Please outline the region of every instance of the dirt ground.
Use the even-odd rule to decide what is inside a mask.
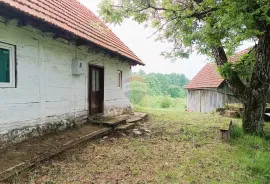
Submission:
[[[125,184],[146,183],[191,183],[195,184],[214,183],[265,183],[269,183],[270,145],[269,140],[241,134],[241,137],[228,142],[220,141],[218,128],[222,123],[231,121],[231,119],[222,117],[216,114],[203,114],[189,113],[167,110],[169,111],[149,111],[150,114],[149,121],[144,123],[143,127],[149,129],[150,133],[139,135],[134,135],[134,133],[116,134],[104,137],[94,141],[84,143],[36,166],[30,170],[23,173],[12,179],[9,183],[52,184],[89,184],[93,183],[97,184],[110,183],[114,184],[121,183]],[[233,119],[234,124],[240,124],[241,119]]]
[[[10,146],[5,149],[1,149],[0,152],[0,173],[23,162],[31,160],[39,157],[45,154],[45,155],[60,148],[65,144],[70,141],[81,136],[89,134],[97,130],[101,129],[101,127],[88,125],[84,125],[82,126],[60,132],[47,135],[43,136],[44,137],[33,138],[31,139],[15,145],[14,146]]]

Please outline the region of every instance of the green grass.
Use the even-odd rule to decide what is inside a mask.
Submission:
[[[186,99],[184,98],[173,98],[166,96],[150,96],[146,95],[136,104],[134,105],[138,107],[138,108],[143,107],[141,108],[156,109],[172,109],[181,111],[185,111],[186,105]]]
[[[211,180],[208,176],[202,180],[197,178],[195,181],[199,183],[210,182],[216,183],[212,180],[218,176],[223,179],[218,180],[215,182],[228,183],[270,183],[270,123],[266,123],[265,128],[266,137],[265,138],[248,135],[245,135],[241,127],[241,119],[233,119],[234,124],[232,136],[233,138],[227,143],[217,141],[216,143],[213,136],[218,134],[213,133],[213,128],[217,129],[222,123],[231,121],[229,118],[221,117],[215,114],[183,113],[173,110],[164,111],[161,115],[159,110],[142,108],[137,110],[153,114],[157,119],[154,121],[159,123],[154,127],[161,126],[165,126],[159,128],[168,131],[168,125],[171,131],[179,129],[179,124],[170,124],[180,121],[185,122],[187,126],[182,125],[192,136],[184,136],[181,138],[188,141],[192,140],[198,144],[213,144],[211,151],[202,149],[203,150],[195,150],[192,155],[190,161],[186,162],[184,167],[189,173],[188,174],[193,181],[197,174],[204,176],[210,173],[215,174]],[[201,169],[193,170],[194,168],[189,164],[198,164],[198,162],[206,162],[202,159],[205,159],[209,167]],[[168,120],[165,124],[159,121],[161,119]]]
[[[151,130],[151,136],[134,137],[129,135],[117,137],[111,136],[106,140],[99,140],[81,145],[64,153],[59,157],[42,164],[35,168],[25,176],[20,179],[18,183],[45,183],[45,181],[50,181],[56,183],[168,183],[198,183],[200,184],[217,183],[232,184],[230,183],[261,184],[267,184],[270,180],[270,141],[263,138],[246,135],[242,132],[241,125],[241,119],[233,119],[234,126],[233,133],[233,139],[227,142],[221,141],[219,135],[219,126],[230,121],[230,118],[222,117],[214,113],[193,113],[183,112],[173,109],[153,109],[140,106],[137,110],[149,113],[149,121],[142,125]],[[270,132],[270,124],[266,124],[266,132]]]

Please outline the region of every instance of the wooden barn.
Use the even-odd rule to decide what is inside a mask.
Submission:
[[[233,96],[229,89],[224,80],[217,72],[217,65],[214,63],[207,63],[204,67],[189,83],[186,87],[184,88],[188,90],[187,101],[187,111],[192,112],[211,112],[216,110],[217,108],[224,107],[225,104],[232,103],[239,103],[239,100]]]
[[[224,80],[217,71],[217,65],[213,62],[205,65],[199,72],[184,88],[188,90],[187,101],[187,111],[192,112],[210,112],[214,111],[218,108],[224,107],[224,105],[228,104],[237,103],[241,103],[232,93],[228,87]],[[241,56],[250,52],[250,48],[244,50],[237,53],[229,58],[229,62],[235,62],[239,60]],[[267,94],[267,103],[270,103],[270,88]]]

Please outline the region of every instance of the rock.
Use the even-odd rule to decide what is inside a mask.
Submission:
[[[133,130],[133,134],[138,135],[142,135],[142,132],[138,130]]]
[[[113,137],[109,139],[109,141],[113,141],[112,142],[116,140],[117,139]]]
[[[120,135],[124,137],[128,136],[125,134],[126,133],[120,132]]]
[[[145,133],[150,134],[151,132],[152,131],[144,127],[141,127],[140,130],[141,130]]]
[[[143,130],[147,133],[151,133],[152,132],[148,129]]]

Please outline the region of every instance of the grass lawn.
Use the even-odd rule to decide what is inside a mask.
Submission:
[[[66,152],[56,158],[43,163],[34,168],[28,172],[15,178],[12,182],[17,183],[70,183],[181,183],[248,183],[252,184],[259,183],[270,183],[270,141],[265,139],[242,134],[241,129],[235,129],[234,134],[235,138],[228,142],[222,142],[219,138],[218,128],[222,123],[231,121],[230,119],[218,116],[217,114],[207,114],[187,113],[176,110],[149,109],[140,107],[139,110],[144,111],[150,114],[149,121],[144,124],[151,130],[151,135],[138,137],[126,136],[111,136],[105,140],[97,140],[93,142],[88,142]],[[234,123],[240,125],[241,119],[234,119]],[[265,129],[270,130],[270,126],[268,123]]]

